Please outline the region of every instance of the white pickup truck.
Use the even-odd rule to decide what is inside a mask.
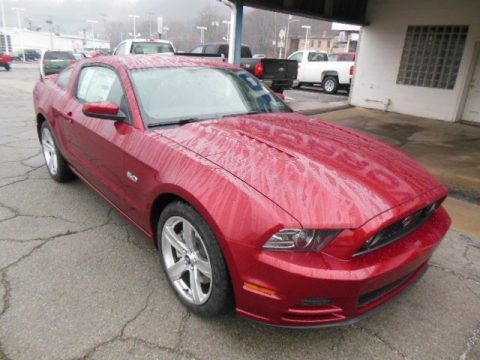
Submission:
[[[325,93],[332,94],[336,93],[339,88],[349,88],[354,70],[354,61],[329,61],[326,53],[312,50],[305,50],[292,53],[288,58],[290,60],[296,60],[299,64],[297,80],[299,81],[299,86],[310,84],[321,84]]]

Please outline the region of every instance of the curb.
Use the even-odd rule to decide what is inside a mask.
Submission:
[[[349,104],[344,104],[346,105],[341,105],[329,107],[319,108],[300,110],[295,110],[295,112],[297,112],[301,114],[310,116],[311,115],[321,114],[324,113],[347,109],[353,107],[353,106]]]

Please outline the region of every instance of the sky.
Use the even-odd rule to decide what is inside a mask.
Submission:
[[[18,7],[26,9],[22,17],[27,17],[33,20],[35,25],[47,30],[48,26],[45,22],[51,17],[54,23],[60,27],[61,32],[75,32],[87,26],[87,20],[102,20],[102,13],[107,21],[128,21],[128,14],[133,14],[146,17],[148,13],[152,13],[154,17],[162,16],[167,20],[171,19],[175,20],[194,17],[205,5],[210,4],[213,6],[224,6],[216,0],[3,0],[5,5],[5,14],[7,26],[16,26],[16,16],[11,7]]]

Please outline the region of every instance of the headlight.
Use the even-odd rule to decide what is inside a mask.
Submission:
[[[263,248],[268,250],[287,251],[307,251],[318,252],[324,248],[339,234],[341,230],[317,230],[295,229],[284,229],[274,235],[264,244]]]

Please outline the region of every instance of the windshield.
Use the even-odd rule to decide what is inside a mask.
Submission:
[[[191,119],[199,120],[262,112],[270,113],[291,111],[287,106],[263,86],[261,82],[247,72],[239,70],[212,68],[183,67],[169,68],[165,67],[137,70],[133,70],[131,74],[142,115],[147,126],[169,124],[182,120]]]
[[[174,49],[173,48],[169,43],[147,42],[134,42],[132,46],[132,53],[135,54],[145,54],[166,53],[174,53]]]

